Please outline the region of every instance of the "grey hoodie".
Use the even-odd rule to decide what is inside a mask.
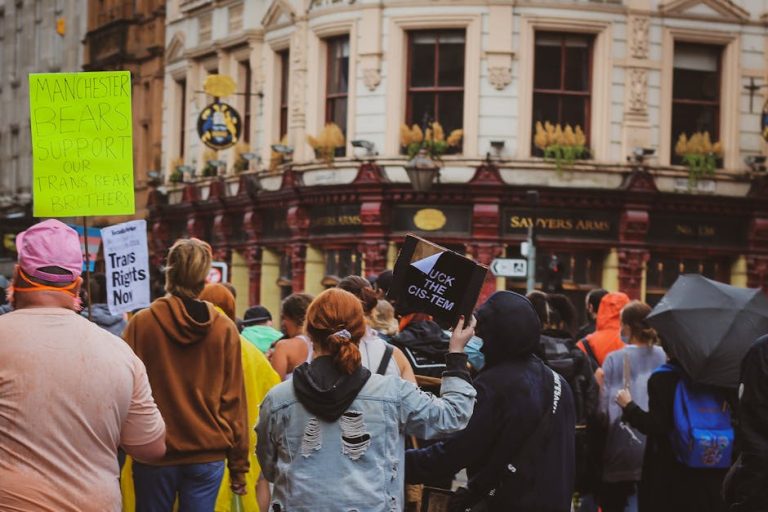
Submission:
[[[121,336],[127,324],[127,323],[122,315],[114,315],[109,312],[108,305],[104,303],[99,304],[92,304],[91,309],[91,316],[90,320],[102,328],[119,337]],[[87,318],[88,316],[88,311],[86,306],[81,313],[81,315]]]

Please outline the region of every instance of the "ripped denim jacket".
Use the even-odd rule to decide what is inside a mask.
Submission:
[[[330,423],[316,418],[298,402],[291,381],[284,382],[270,391],[261,406],[257,430],[258,438],[257,455],[265,478],[274,483],[270,512],[316,512],[320,511],[357,512],[394,512],[403,510],[405,435],[426,439],[442,437],[466,427],[474,407],[475,388],[461,377],[444,376],[440,398],[420,390],[413,384],[393,376],[372,375],[349,408],[336,422]]]

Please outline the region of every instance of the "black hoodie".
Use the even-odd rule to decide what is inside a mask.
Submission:
[[[570,510],[574,475],[574,434],[575,416],[573,400],[567,383],[559,376],[561,394],[548,436],[539,438],[531,446],[531,440],[545,412],[553,407],[553,373],[535,354],[539,347],[540,323],[532,305],[524,296],[511,292],[497,292],[475,313],[478,320],[477,334],[482,338],[486,364],[476,379],[477,401],[471,420],[466,429],[447,441],[423,449],[407,451],[406,460],[406,480],[411,483],[428,482],[451,476],[464,467],[468,470],[470,489],[481,489],[505,479],[491,506],[491,510],[522,512],[566,512]],[[507,473],[508,464],[514,464],[516,471],[512,476]]]
[[[335,422],[352,403],[371,375],[369,370],[361,366],[351,374],[344,374],[335,367],[332,356],[322,356],[315,359],[311,363],[304,363],[295,369],[292,378],[295,393],[299,401],[308,411],[329,422]]]

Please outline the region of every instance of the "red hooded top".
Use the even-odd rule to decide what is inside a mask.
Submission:
[[[615,292],[605,295],[600,303],[596,320],[596,331],[586,337],[599,365],[602,366],[607,355],[611,352],[622,348],[626,345],[622,342],[620,335],[621,326],[620,313],[622,309],[630,300],[628,296],[621,292]],[[576,346],[581,350],[586,353],[582,340]]]

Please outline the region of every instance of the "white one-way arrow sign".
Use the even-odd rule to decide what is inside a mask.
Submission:
[[[499,277],[527,277],[527,261],[524,259],[494,259],[491,264],[490,269],[494,276]]]

